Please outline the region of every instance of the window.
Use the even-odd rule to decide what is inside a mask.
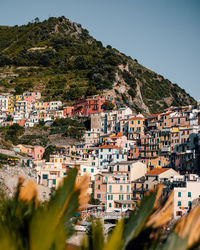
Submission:
[[[101,177],[99,175],[98,180],[101,180]]]
[[[181,197],[181,192],[178,192],[178,197]]]
[[[128,171],[130,171],[130,165],[128,165]]]
[[[109,192],[112,192],[112,187],[113,186],[109,185]]]
[[[148,189],[148,184],[146,184],[146,189]]]
[[[124,195],[121,195],[121,199],[124,200]]]
[[[120,192],[122,192],[123,188],[122,184],[121,186],[120,184]]]
[[[56,185],[56,179],[53,179],[53,184]]]
[[[188,197],[191,197],[191,192],[188,192]]]
[[[91,170],[91,173],[95,172],[94,171],[93,167]]]
[[[109,149],[109,152],[111,152],[111,149]]]
[[[112,203],[109,203],[109,208],[113,207],[112,206]]]
[[[130,200],[130,195],[127,195],[127,200]]]
[[[138,124],[140,124],[140,121],[138,121]]]
[[[98,185],[98,190],[100,190],[100,185]]]
[[[110,195],[108,195],[108,200],[110,200]]]
[[[119,155],[117,153],[117,159],[119,159]]]
[[[188,201],[188,206],[190,207],[192,203],[191,201]]]
[[[181,201],[178,201],[178,206],[181,206]]]
[[[127,192],[129,192],[129,185],[127,185]]]
[[[86,172],[86,168],[85,169],[84,167],[83,172]]]
[[[47,174],[43,174],[43,179],[48,179],[48,175]]]
[[[117,165],[117,171],[119,171],[119,165]]]
[[[90,136],[90,133],[88,133],[88,136]]]
[[[104,158],[103,157],[103,155],[100,155],[100,159]]]
[[[97,198],[100,199],[101,198],[101,194],[97,194]]]

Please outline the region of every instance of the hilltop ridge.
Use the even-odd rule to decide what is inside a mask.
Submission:
[[[91,95],[102,93],[114,96],[119,106],[125,104],[131,107],[134,111],[148,113],[159,112],[170,106],[195,105],[196,101],[180,87],[154,72],[139,64],[137,60],[127,56],[110,46],[104,47],[101,42],[90,36],[88,30],[84,29],[80,24],[75,23],[64,17],[56,18],[52,17],[42,22],[37,19],[32,23],[26,25],[9,27],[10,26],[0,26],[0,92],[12,92],[16,94],[20,94],[24,91],[29,90],[39,90],[44,97],[44,100],[58,99],[68,104],[74,103],[78,99]]]

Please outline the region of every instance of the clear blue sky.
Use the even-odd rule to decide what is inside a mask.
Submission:
[[[88,29],[91,35],[97,39],[102,41],[104,45],[111,45],[127,55],[137,59],[139,63],[162,75],[183,88],[195,98],[200,100],[200,0],[0,0],[0,25],[17,25],[25,24],[37,17],[43,20],[51,16],[65,16],[75,22],[81,23],[83,27]]]

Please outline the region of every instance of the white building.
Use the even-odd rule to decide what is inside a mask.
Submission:
[[[50,102],[50,110],[59,110],[60,107],[62,107],[62,102],[60,101],[54,101]]]
[[[119,146],[109,145],[103,145],[105,146],[101,146],[98,151],[99,163],[99,168],[102,169],[107,169],[108,165],[112,163],[116,163],[122,161],[126,161],[127,159],[127,155],[122,153],[122,148],[118,147]]]
[[[28,118],[30,113],[32,109],[32,104],[30,102],[26,101],[17,101],[16,104],[14,111],[14,115],[19,115],[20,113],[21,118]]]
[[[94,187],[95,175],[99,173],[100,171],[97,167],[93,166],[83,165],[82,164],[80,165],[79,176],[84,176],[82,175],[86,174],[90,176],[90,183],[88,193],[91,194],[94,192]]]
[[[94,145],[99,143],[99,137],[100,133],[98,132],[99,133],[92,131],[86,131],[83,136],[83,138],[85,142],[85,147],[88,148]]]
[[[9,98],[11,95],[8,93],[4,93],[6,94],[1,94],[0,97],[0,111],[3,112],[8,112],[8,108]]]
[[[174,218],[177,219],[186,214],[191,207],[192,201],[200,197],[200,179],[199,179],[195,181],[186,181],[186,186],[184,187],[180,187],[174,188]]]

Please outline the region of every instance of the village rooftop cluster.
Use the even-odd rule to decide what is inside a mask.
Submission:
[[[22,95],[15,96],[8,93],[0,95],[0,126],[9,126],[16,123],[27,128],[36,126],[41,120],[47,125],[57,118],[63,118],[88,117],[90,121],[90,130],[86,130],[81,141],[70,145],[66,138],[66,144],[62,145],[62,150],[51,155],[48,162],[43,159],[45,148],[41,146],[19,145],[13,147],[14,151],[26,155],[27,161],[23,160],[23,164],[29,160],[29,166],[35,167],[37,172],[36,179],[37,183],[53,188],[57,188],[59,184],[72,168],[77,167],[81,176],[88,172],[90,178],[89,193],[100,202],[98,208],[110,212],[123,212],[133,209],[137,201],[142,198],[147,191],[161,182],[164,186],[163,196],[174,190],[174,218],[178,218],[189,211],[200,195],[200,180],[199,176],[200,168],[200,112],[199,105],[195,108],[191,106],[177,107],[171,107],[158,114],[150,114],[133,113],[132,109],[128,107],[116,108],[105,111],[101,106],[106,102],[116,104],[114,97],[95,95],[79,101],[73,106],[64,107],[61,101],[42,102],[41,94],[37,92],[27,92]],[[11,115],[12,119],[8,120]]]

